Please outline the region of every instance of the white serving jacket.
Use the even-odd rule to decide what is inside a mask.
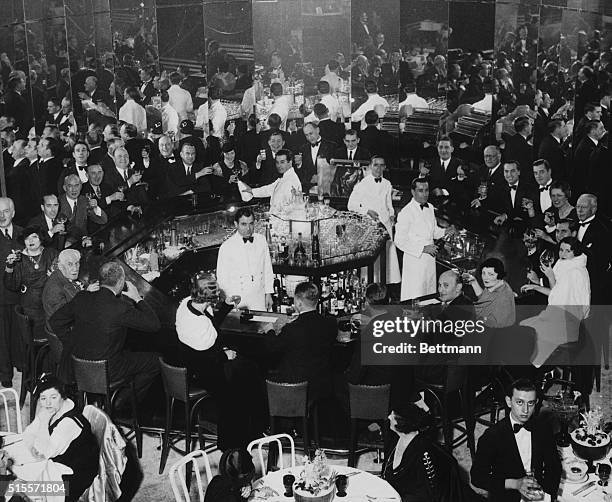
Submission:
[[[252,193],[254,197],[261,198],[270,197],[270,211],[273,213],[280,211],[283,207],[291,202],[292,196],[292,189],[295,189],[298,193],[302,193],[302,186],[299,178],[293,167],[285,172],[281,178],[279,178],[272,183],[261,187],[253,188]]]

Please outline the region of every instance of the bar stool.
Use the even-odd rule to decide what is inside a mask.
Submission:
[[[159,359],[164,390],[166,398],[166,416],[159,470],[159,475],[163,474],[169,453],[171,448],[184,455],[191,453],[192,441],[191,431],[193,421],[201,409],[202,403],[212,395],[207,391],[190,385],[186,368],[173,366],[165,362],[161,356]],[[177,400],[185,405],[185,450],[178,449],[175,445],[180,440],[180,436],[172,442],[170,438],[173,416],[174,405]],[[199,422],[197,426],[201,451],[205,449],[205,440]]]
[[[34,419],[36,408],[36,401],[33,397],[33,392],[36,381],[39,375],[40,366],[46,353],[47,339],[34,339],[33,321],[25,313],[21,305],[16,305],[15,310],[18,326],[25,350],[25,356],[20,393],[20,407],[24,406],[26,394],[29,392],[31,396],[30,407],[30,422]]]
[[[270,422],[270,429],[272,434],[276,434],[276,417],[282,417],[296,419],[302,418],[304,452],[307,454],[310,444],[308,431],[309,427],[308,420],[308,403],[307,394],[308,382],[288,383],[282,383],[266,380]]]
[[[470,452],[473,458],[475,451],[475,420],[472,407],[467,367],[455,366],[447,366],[446,381],[442,384],[427,382],[417,379],[416,384],[417,388],[423,391],[433,399],[433,403],[439,414],[439,425],[442,429],[445,445],[452,450],[467,440]],[[450,416],[449,411],[450,400],[454,395],[459,397],[462,417],[455,419]],[[457,438],[453,438],[453,433],[456,428],[460,433]],[[465,426],[460,425],[461,418],[465,420]]]
[[[114,404],[119,391],[123,389],[128,389],[130,393],[132,412],[132,429],[127,433],[134,432],[136,439],[138,458],[142,458],[142,433],[138,419],[138,412],[134,379],[130,377],[111,382],[108,367],[108,360],[89,360],[81,359],[73,355],[72,358],[77,388],[80,395],[81,404],[87,403],[87,394],[93,394],[103,396],[102,408],[113,420]]]
[[[349,391],[350,413],[351,424],[349,454],[348,464],[350,468],[356,466],[356,454],[358,435],[358,424],[359,420],[377,421],[386,420],[389,412],[390,400],[390,385],[371,386],[365,385],[357,385],[348,383]],[[384,444],[386,439],[386,428],[383,423],[382,431],[383,435],[383,441],[382,445],[374,445],[379,451],[381,446],[384,448]],[[371,447],[368,443],[367,447]]]

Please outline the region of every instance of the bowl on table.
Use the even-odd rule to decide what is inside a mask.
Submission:
[[[595,434],[588,434],[585,428],[579,427],[570,433],[572,449],[578,458],[591,462],[605,457],[610,447],[610,436],[606,433],[598,429]]]

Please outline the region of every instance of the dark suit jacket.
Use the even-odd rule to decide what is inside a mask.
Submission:
[[[257,156],[261,149],[261,140],[259,134],[254,130],[248,130],[237,140],[236,148],[237,146],[237,158],[246,162],[250,169],[254,164]]]
[[[30,186],[30,173],[29,160],[25,158],[14,164],[6,177],[7,191],[7,195],[13,200],[15,207],[15,215],[14,219],[19,223],[24,223],[36,212],[38,205],[35,200]]]
[[[521,497],[518,491],[504,489],[505,479],[517,479],[526,476],[509,418],[508,416],[501,421],[487,429],[478,442],[478,447],[471,469],[471,482],[475,486],[489,491],[491,500],[498,502],[519,502]],[[560,482],[561,472],[561,465],[551,428],[541,423],[536,419],[531,433],[532,439],[532,455],[531,466],[536,478],[546,493],[556,496]]]
[[[309,402],[330,394],[332,383],[332,369],[331,362],[332,348],[337,335],[336,319],[323,317],[314,310],[300,315],[296,320],[284,326],[278,336],[268,335],[266,339],[267,351],[279,356],[273,379],[282,382],[294,382],[309,381]]]
[[[296,172],[302,184],[303,190],[305,192],[309,191],[312,185],[311,180],[313,176],[317,174],[317,167],[313,162],[310,143],[306,143],[301,146],[299,151],[302,155],[302,165]],[[318,150],[317,159],[325,159],[328,161],[332,158],[334,152],[337,147],[335,143],[322,139]]]
[[[15,136],[18,138],[26,138],[32,121],[26,98],[22,95],[15,91],[7,91],[4,96],[4,100],[5,106],[4,111],[4,115],[15,118],[15,126],[19,129]]]
[[[151,79],[146,85],[143,92],[141,93],[145,96],[144,97],[142,101],[142,105],[143,107],[149,105],[151,101],[151,99],[156,93],[157,92],[154,87],[153,82]],[[142,87],[142,83],[140,87],[139,85],[139,91]]]
[[[330,119],[326,119],[321,121],[318,123],[320,135],[324,140],[330,141],[334,143],[338,146],[342,146],[344,137],[345,129],[344,125],[340,123],[334,122]]]
[[[192,189],[195,192],[211,192],[212,190],[210,179],[213,175],[202,177],[196,180],[195,174],[204,168],[203,164],[197,161],[192,166],[190,175],[186,174],[185,166],[180,158],[168,169],[168,178],[174,187],[181,193]]]
[[[13,225],[12,239],[8,239],[4,234],[4,232],[0,231],[0,262],[4,268],[4,266],[7,257],[13,250],[22,249],[22,243],[20,242],[20,238],[23,228],[14,224]],[[20,303],[19,293],[8,290],[5,286],[3,280],[0,280],[0,305],[15,305]]]
[[[609,244],[611,236],[610,230],[603,220],[596,216],[590,223],[585,233],[581,242],[587,256],[587,268],[591,283],[591,304],[606,304],[609,296],[609,273],[607,272],[611,259],[611,254]]]
[[[41,171],[40,175],[44,181],[43,191],[44,190],[43,195],[52,194],[59,194],[57,185],[62,171],[64,167],[61,159],[54,157],[45,161],[39,160],[38,165],[38,170]]]
[[[551,164],[552,175],[553,179],[560,180],[567,180],[566,163],[566,155],[561,143],[549,134],[543,138],[540,144],[538,154],[538,158],[546,159]]]
[[[457,176],[457,167],[461,162],[455,157],[450,158],[449,164],[446,170],[442,169],[441,158],[436,157],[430,161],[431,168],[430,173],[430,189],[439,188],[448,190],[451,179]]]
[[[585,137],[578,145],[574,152],[574,156],[572,164],[573,169],[571,173],[571,182],[574,196],[577,198],[578,196],[586,191],[587,184],[592,172],[593,162],[598,146],[589,137]]]
[[[121,368],[124,363],[123,358],[125,342],[128,328],[146,332],[156,332],[161,328],[160,322],[154,310],[144,301],[135,304],[130,300],[121,296],[117,297],[108,288],[102,287],[96,292],[80,292],[70,302],[63,306],[50,317],[49,323],[53,331],[63,341],[72,338],[74,355],[81,358],[93,360],[108,359],[111,375],[114,368]]]
[[[57,233],[50,237],[48,232],[52,229],[48,225],[45,217],[43,213],[39,213],[38,215],[33,218],[28,222],[28,226],[36,226],[42,229],[46,238],[45,247],[52,247],[60,251],[64,249],[65,239],[65,235]]]
[[[88,165],[99,164],[107,153],[105,149],[101,147],[95,147],[90,150],[90,153],[88,159]]]
[[[46,320],[60,308],[73,299],[80,290],[76,284],[67,279],[59,269],[56,269],[48,278],[45,284],[42,295],[42,302]]]
[[[391,136],[387,131],[378,130],[375,126],[369,126],[359,132],[360,142],[360,146],[372,153],[374,155],[382,155],[387,161],[394,156],[393,148],[394,144],[393,138]]]
[[[88,200],[84,195],[79,195],[73,212],[64,193],[59,198],[60,207],[59,214],[65,215],[68,219],[66,231],[69,239],[77,240],[87,234],[88,221],[101,225],[107,224],[108,219],[106,214],[103,209],[99,217],[94,211],[89,209]]]
[[[479,170],[479,180],[488,182],[487,183],[488,190],[493,190],[497,186],[503,186],[507,185],[504,177],[503,170],[503,163],[500,164],[495,171],[492,176],[489,176],[489,170],[486,165],[482,165]]]
[[[494,211],[507,214],[510,219],[518,217],[523,218],[527,218],[527,213],[522,208],[522,199],[527,198],[533,201],[536,214],[540,214],[539,192],[531,186],[526,185],[523,181],[519,181],[514,202],[512,205],[511,191],[507,183],[498,185],[488,195],[485,206]]]
[[[398,69],[394,73],[392,63],[384,63],[381,67],[381,75],[379,81],[387,90],[396,92],[400,83],[402,87],[414,79],[409,67],[409,64],[403,61],[400,61]]]
[[[522,135],[516,134],[508,138],[504,156],[506,161],[514,160],[520,162],[520,176],[521,180],[530,184],[534,184],[532,165],[533,161],[533,148]]]

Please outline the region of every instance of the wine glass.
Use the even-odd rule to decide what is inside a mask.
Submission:
[[[597,474],[600,480],[598,483],[601,486],[607,486],[610,475],[612,471],[612,467],[610,465],[603,463],[599,463],[597,469]]]
[[[552,250],[548,249],[546,249],[541,253],[540,258],[540,262],[543,267],[547,268],[551,267],[555,260],[555,256]]]

